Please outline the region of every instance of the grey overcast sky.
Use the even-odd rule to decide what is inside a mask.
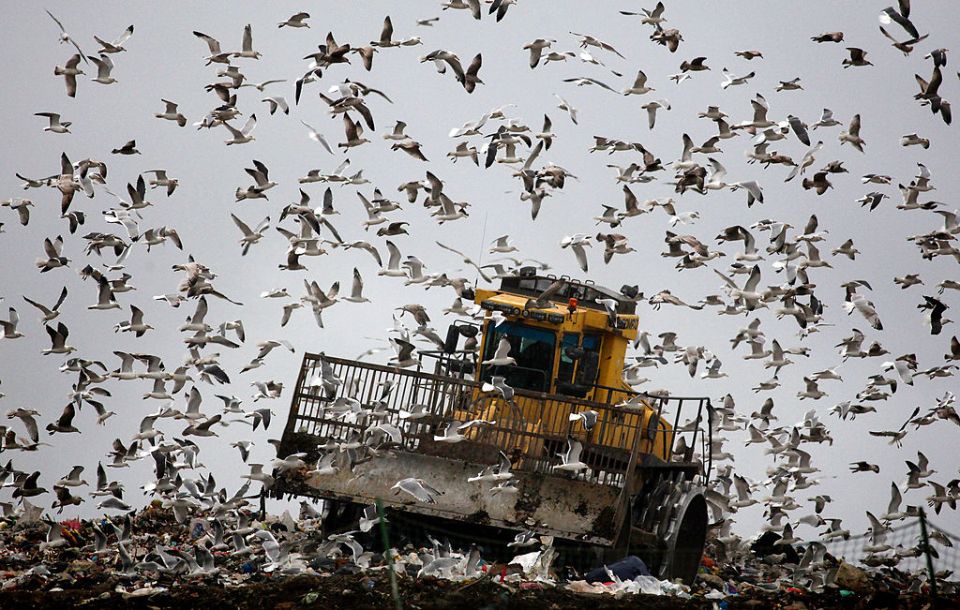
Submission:
[[[207,415],[222,409],[214,394],[236,394],[251,409],[252,382],[272,379],[286,385],[282,398],[268,402],[277,418],[267,433],[237,422],[218,429],[219,438],[197,438],[205,468],[232,491],[246,469],[228,443],[243,438],[256,442],[250,462],[267,462],[282,428],[302,351],[350,357],[384,343],[395,306],[421,302],[442,334],[453,291],[403,286],[403,279],[380,277],[369,253],[338,249],[302,260],[309,271],[280,272],[288,242],[274,230],[283,206],[299,199],[297,179],[313,168],[329,174],[346,158],[371,184],[334,187],[335,225],[346,240],[369,239],[387,257],[383,239],[360,226],[365,214],[355,192],[403,199],[396,186],[434,172],[452,199],[470,202],[468,218],[438,225],[419,201],[387,216],[410,223],[409,235],[392,238],[403,253],[423,259],[428,273],[475,276],[433,241],[439,240],[489,263],[489,241],[507,233],[525,256],[549,262],[554,273],[589,278],[614,288],[636,283],[648,297],[666,288],[690,303],[723,290],[715,270],[725,271],[741,247],[713,239],[726,227],[771,219],[791,224],[794,240],[814,213],[826,238],[816,245],[832,267],[808,270],[825,309],[820,331],[801,340],[793,317],[777,318],[777,302],[748,315],[718,316],[716,308],[640,307],[641,327],[653,335],[674,330],[679,345],[703,346],[719,358],[728,377],[711,381],[689,377],[683,364],[642,370],[652,380],[641,389],[665,388],[682,395],[734,396],[738,414],[748,415],[772,396],[779,425],[791,427],[811,408],[829,428],[834,443],[803,446],[813,454],[819,485],[793,493],[802,506],[790,518],[811,512],[807,498],[823,493],[834,498],[823,515],[840,518],[855,533],[866,529],[865,511],[886,512],[891,482],[902,483],[918,450],[927,453],[939,484],[957,478],[956,425],[944,420],[908,433],[901,449],[867,432],[898,429],[916,406],[926,414],[957,380],[919,377],[854,421],[842,421],[829,410],[862,390],[884,361],[915,352],[921,370],[942,364],[957,324],[932,337],[917,306],[944,280],[960,280],[953,256],[924,260],[908,236],[935,231],[945,219],[927,210],[901,211],[897,183],[908,184],[923,162],[936,189],[919,197],[956,207],[958,141],[952,128],[913,99],[916,73],[929,78],[933,64],[924,55],[953,41],[958,24],[953,2],[916,3],[911,18],[928,38],[907,58],[879,33],[877,16],[886,2],[667,2],[666,25],[681,30],[684,40],[675,54],[649,40],[652,28],[617,11],[652,8],[655,2],[618,1],[520,0],[499,24],[489,15],[477,23],[465,10],[441,10],[439,1],[361,2],[47,3],[88,55],[96,51],[95,35],[111,41],[132,23],[136,29],[123,52],[114,54],[116,85],[91,83],[94,68],[83,63],[76,99],[67,98],[63,78],[52,74],[74,51],[38,3],[7,3],[0,26],[4,91],[0,124],[0,198],[29,197],[35,204],[25,228],[9,208],[0,208],[0,297],[20,314],[21,340],[0,339],[0,410],[38,409],[41,429],[59,416],[76,377],[57,372],[64,359],[39,353],[50,344],[36,311],[21,296],[51,305],[65,285],[70,291],[61,315],[78,355],[118,367],[114,350],[155,354],[173,371],[188,353],[177,328],[194,309],[194,301],[175,309],[150,297],[175,292],[182,275],[170,269],[191,254],[218,275],[213,284],[243,307],[210,298],[210,324],[242,318],[248,339],[239,350],[211,346],[232,378],[230,386],[198,385]],[[69,236],[56,189],[24,190],[15,173],[35,178],[58,173],[61,151],[74,161],[93,157],[109,164],[108,188],[119,195],[146,170],[162,168],[181,182],[173,197],[152,190],[139,228],[176,228],[185,247],[134,245],[125,265],[137,290],[117,295],[122,310],[90,312],[98,287],[76,273],[87,264],[113,263],[112,255],[85,255],[82,235],[94,231],[124,233],[101,215],[117,203],[100,185],[93,200],[78,194],[71,207],[87,214],[86,224]],[[757,180],[766,200],[748,209],[744,191],[674,194],[669,164],[680,156],[684,132],[698,145],[716,132],[715,124],[696,115],[717,104],[733,123],[752,119],[751,98],[764,95],[773,121],[793,115],[812,125],[826,106],[843,125],[810,132],[825,144],[806,175],[836,159],[849,171],[828,176],[834,186],[822,196],[784,179],[790,168],[747,163],[751,135],[721,141],[722,154],[694,155],[705,166],[710,155],[725,165],[728,182]],[[462,140],[447,137],[450,130],[504,105],[504,113],[538,132],[547,113],[558,140],[536,163],[555,162],[577,177],[547,198],[536,222],[519,196],[522,186],[503,163],[486,170],[445,156]],[[99,427],[89,406],[75,417],[82,434],[46,435],[38,452],[4,452],[21,471],[42,470],[41,484],[49,488],[76,463],[91,482],[114,437],[129,442],[143,416],[158,409],[159,401],[142,399],[150,381],[109,382],[105,405],[118,414]],[[699,221],[671,228],[662,209],[626,221],[618,229],[637,251],[603,264],[600,243],[588,251],[590,271],[585,275],[559,243],[566,234],[608,232],[592,220],[606,203],[622,209],[621,187],[608,165],[641,161],[637,153],[588,152],[595,135],[641,143],[669,167],[651,183],[631,185],[641,201],[672,196],[679,212],[698,211]],[[262,93],[250,87],[237,90],[241,119],[256,113],[255,142],[225,147],[226,128],[200,129],[155,119],[163,98],[176,101],[192,125],[220,103],[203,85],[218,81],[219,65],[204,66],[207,46],[190,32],[200,30],[220,40],[225,50],[238,50],[244,25],[252,23],[254,47],[263,58],[233,60],[250,82],[285,78]],[[384,16],[392,16],[396,39],[421,36],[422,46],[382,49],[367,73],[357,57],[325,71],[288,115],[269,115],[264,95],[282,95],[293,107],[294,83],[329,30],[339,42],[360,46],[378,38]],[[315,126],[333,146],[344,140],[341,119],[329,116],[317,93],[348,78],[375,87],[393,99],[366,98],[377,123],[367,145],[330,155],[308,137],[300,120]],[[771,376],[761,362],[743,360],[745,345],[731,351],[729,339],[756,317],[768,341],[811,349],[780,373],[781,388],[756,394],[750,388]],[[308,308],[295,311],[288,326],[280,328],[281,306],[300,297],[304,278],[348,292],[354,266],[363,274],[371,304],[340,303],[324,312],[326,329],[318,329]],[[524,45],[537,38],[556,39],[552,50],[581,52],[574,32],[597,36],[626,57],[593,47],[586,49],[606,67],[571,59],[530,69]],[[766,469],[776,463],[763,446],[744,446],[745,431],[730,431],[723,449],[733,453],[735,471],[758,483],[757,499],[770,495]],[[676,271],[676,259],[661,257],[665,230],[693,235],[725,256],[697,269]],[[469,96],[449,72],[443,75],[417,58],[438,48],[454,52],[465,62],[482,52],[481,85]],[[866,279],[874,289],[859,291],[875,304],[885,329],[875,332],[858,313],[844,313],[842,282]],[[842,362],[835,345],[857,328],[890,355]],[[270,167],[269,200],[234,201],[234,191],[251,183],[244,171],[256,159]],[[46,237],[63,236],[70,267],[40,274],[34,263]],[[421,145],[427,164],[391,149],[382,137],[398,119]],[[590,76],[619,90],[629,85],[640,68],[657,91],[634,97],[562,80]],[[821,383],[828,397],[799,401],[804,376],[836,365],[844,380]],[[231,212],[253,226],[268,215],[272,226],[244,258]],[[151,478],[152,462],[144,460],[109,475],[124,481],[132,497]],[[139,339],[112,329],[129,315],[128,304],[139,306],[155,329]],[[275,350],[258,370],[238,372],[266,339],[289,339],[298,351]],[[866,154],[840,143],[837,136],[859,112]],[[712,68],[678,84],[667,77],[698,55]],[[734,516],[741,534],[753,534],[764,521],[759,505]],[[45,133],[39,112],[56,112],[72,123],[71,134]],[[799,162],[807,148],[790,134],[769,147]],[[842,68],[847,46],[864,48],[874,66]],[[761,287],[786,281],[772,266],[782,256],[764,254]],[[670,100],[651,131],[641,106],[654,99]],[[311,13],[309,29],[278,28],[276,24],[302,9]],[[951,58],[939,93],[955,99],[960,84]],[[748,84],[722,89],[721,67],[739,76],[756,71]],[[855,201],[874,189],[889,195],[872,213]],[[900,147],[900,136],[915,132],[931,141],[929,149]],[[844,31],[844,43],[815,44],[809,37],[828,31]],[[860,252],[855,261],[829,253],[849,238]],[[862,459],[880,465],[880,473],[849,473],[848,464]],[[579,126],[557,107],[556,93],[580,110]],[[924,283],[902,291],[892,278],[918,272]],[[110,150],[135,137],[140,156],[111,155]],[[906,504],[923,504],[932,487],[904,492]],[[935,522],[960,532],[956,512],[946,509]],[[867,172],[892,176],[891,185],[860,184]],[[800,77],[803,90],[775,92],[778,82]],[[287,287],[289,299],[260,299],[261,291]],[[180,435],[182,421],[159,422],[169,437]],[[938,295],[956,317],[957,291]],[[734,51],[760,49],[764,58],[744,61]],[[325,185],[304,187],[319,205]],[[91,516],[97,500],[90,498],[75,512]],[[797,534],[812,540],[818,531],[803,525]],[[434,27],[417,26],[415,20],[436,16]],[[887,29],[903,40],[907,35],[894,23]],[[762,250],[769,234],[753,231]],[[3,421],[23,436],[19,420]],[[491,134],[501,123],[490,121],[482,132]]]

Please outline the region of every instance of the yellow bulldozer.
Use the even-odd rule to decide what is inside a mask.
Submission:
[[[637,337],[639,321],[630,288],[614,291],[586,281],[538,275],[534,268],[523,268],[517,276],[502,279],[499,289],[476,289],[472,296],[483,312],[482,321],[458,322],[450,326],[442,349],[418,351],[415,366],[388,366],[309,353],[304,356],[278,455],[303,452],[322,468],[277,473],[272,494],[308,496],[325,500],[323,527],[329,533],[353,528],[363,507],[380,500],[392,522],[414,523],[426,530],[494,543],[511,540],[518,531],[530,531],[548,536],[603,563],[632,554],[639,555],[656,576],[692,582],[700,562],[709,523],[704,489],[710,474],[712,408],[709,399],[644,394],[633,391],[623,378],[627,347]],[[438,492],[424,501],[396,492],[395,483],[413,476]]]

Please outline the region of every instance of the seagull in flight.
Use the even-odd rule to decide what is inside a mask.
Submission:
[[[61,31],[60,36],[60,43],[70,43],[75,47],[83,61],[87,63],[86,54],[81,49],[77,43],[66,31],[61,21],[48,10],[46,8],[45,11],[56,24],[57,24]]]
[[[402,492],[407,493],[419,502],[434,504],[436,503],[436,497],[444,493],[431,486],[421,479],[410,477],[399,481],[391,487],[395,494]]]
[[[474,267],[482,278],[487,282],[492,282],[492,279],[484,273],[480,266],[469,257],[457,250],[438,241],[437,240],[437,245],[444,249],[454,253],[460,256],[464,264]]]
[[[562,460],[561,464],[552,466],[554,470],[576,473],[587,469],[588,465],[581,461],[581,455],[583,447],[580,441],[572,437],[568,437],[567,440],[568,447],[566,452],[558,455]]]

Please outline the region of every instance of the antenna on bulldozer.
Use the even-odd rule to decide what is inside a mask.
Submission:
[[[484,216],[484,221],[482,230],[478,256],[477,261],[477,266],[480,267],[482,264],[482,258],[484,254],[485,236],[486,235],[487,223],[489,212],[487,211]],[[479,270],[478,268],[473,284],[475,288],[477,284],[479,277]]]

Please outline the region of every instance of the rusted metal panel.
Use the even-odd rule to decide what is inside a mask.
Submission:
[[[307,479],[300,473],[292,473],[277,484],[286,492],[367,504],[380,500],[387,506],[421,514],[472,522],[515,530],[529,529],[543,534],[605,546],[611,545],[619,530],[614,520],[620,490],[614,487],[597,485],[586,481],[554,475],[516,473],[514,477],[518,492],[491,494],[492,482],[468,482],[468,478],[474,476],[483,468],[483,464],[414,453],[402,453],[395,457],[371,460],[332,475]],[[434,504],[421,503],[406,494],[390,490],[396,481],[415,475],[442,492]]]

